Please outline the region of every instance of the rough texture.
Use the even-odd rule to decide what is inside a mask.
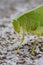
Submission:
[[[17,42],[18,43],[14,43],[14,41],[12,44],[12,40],[14,40],[17,36],[18,35],[14,32],[11,22],[12,18],[14,18],[20,14],[21,13],[27,10],[35,7],[42,3],[43,3],[43,0],[36,0],[38,1],[34,0],[29,0],[31,1],[27,0],[21,0],[23,1],[19,0],[0,0],[0,65],[43,65],[43,37],[39,39],[39,45],[38,43],[36,50],[35,48],[36,54],[34,55],[31,54],[31,49],[33,45],[34,40],[38,37],[32,35],[28,33],[25,37],[26,37],[24,41],[24,43],[21,47],[20,49],[20,53],[16,55],[15,53],[14,55],[14,52],[17,48],[21,40],[21,35],[19,38]]]

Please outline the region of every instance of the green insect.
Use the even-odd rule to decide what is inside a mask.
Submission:
[[[43,5],[41,6],[39,6],[39,7],[32,10],[23,14],[17,18],[12,21],[13,26],[16,33],[17,32],[19,35],[21,32],[22,36],[22,39],[20,44],[19,47],[21,46],[24,40],[25,36],[24,34],[26,33],[27,34],[29,32],[35,35],[39,36],[43,36]],[[32,49],[32,53],[34,54],[34,49],[36,46],[35,42],[34,45]]]

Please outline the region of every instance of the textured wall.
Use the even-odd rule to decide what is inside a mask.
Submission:
[[[15,14],[16,16],[17,12],[19,12],[19,13],[27,10],[37,6],[40,4],[43,4],[43,0],[0,0],[0,18],[6,17],[9,18],[11,14]]]

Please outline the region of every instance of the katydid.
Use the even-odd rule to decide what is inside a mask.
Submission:
[[[24,41],[25,35],[24,34],[29,32],[33,34],[39,36],[37,37],[42,36],[43,36],[43,5],[42,5],[38,7],[34,9],[33,9],[30,11],[26,12],[18,17],[12,21],[13,27],[16,33],[17,32],[19,35],[21,31],[22,34],[22,39],[20,44],[22,45],[23,41]],[[36,47],[35,43],[32,49],[32,54],[34,54],[34,47]],[[20,45],[19,47],[21,47]]]

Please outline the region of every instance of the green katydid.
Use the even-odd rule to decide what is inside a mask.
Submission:
[[[16,33],[17,32],[19,35],[21,31],[22,34],[22,38],[21,43],[21,46],[24,40],[25,34],[24,36],[25,31],[27,34],[29,32],[38,36],[42,36],[41,35],[43,36],[43,5],[41,6],[37,7],[39,8],[32,9],[32,10],[25,13],[21,15],[17,18],[12,21],[13,26]],[[32,48],[32,52],[34,55],[34,47]],[[37,45],[34,44],[35,47]],[[19,47],[20,47],[20,46],[19,45]]]

